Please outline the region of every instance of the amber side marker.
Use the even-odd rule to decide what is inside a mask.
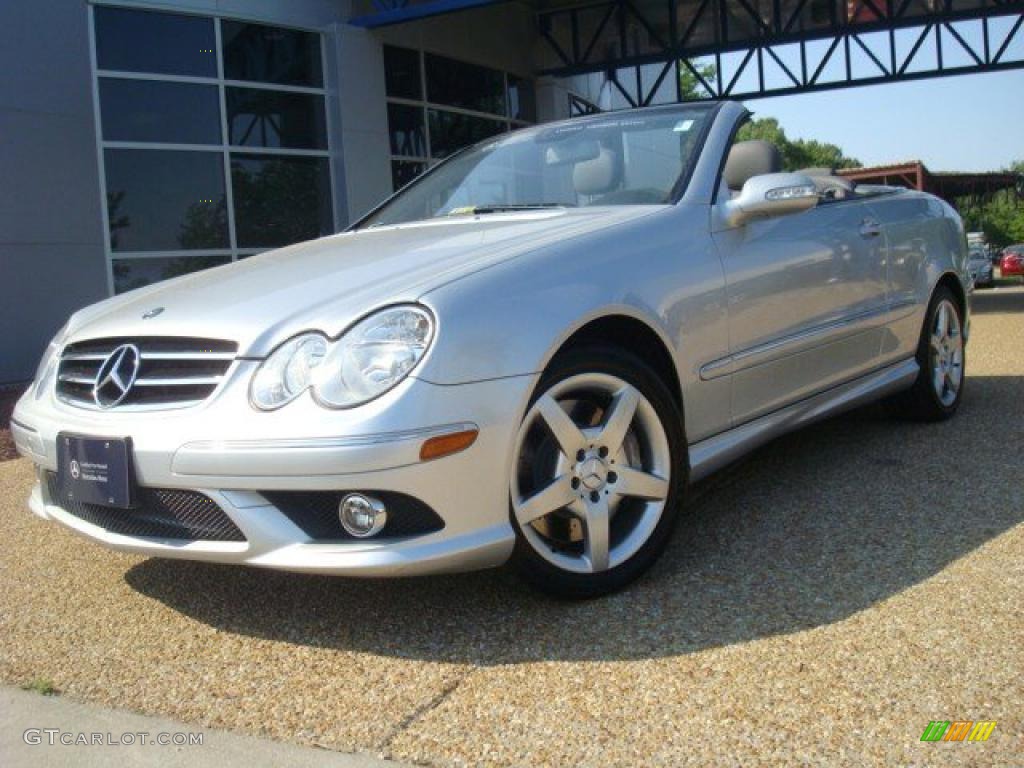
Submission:
[[[433,437],[425,441],[421,447],[419,456],[421,460],[425,461],[443,457],[466,449],[474,443],[479,431],[474,429]]]

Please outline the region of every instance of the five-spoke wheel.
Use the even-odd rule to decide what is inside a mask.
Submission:
[[[944,406],[950,406],[957,399],[963,376],[964,351],[960,320],[956,306],[946,297],[937,303],[930,339],[930,354],[933,385],[936,395]]]
[[[544,377],[518,431],[510,489],[512,516],[520,537],[519,561],[541,586],[564,595],[581,596],[599,594],[616,588],[643,570],[630,565],[639,559],[646,565],[645,548],[660,548],[662,531],[669,529],[675,503],[674,487],[681,443],[681,418],[663,384],[643,363],[619,351],[607,349],[584,360],[578,352],[556,361],[551,374]]]
[[[890,399],[898,412],[919,420],[938,421],[949,418],[956,412],[962,397],[965,380],[965,323],[960,304],[948,286],[940,285],[935,291],[929,304],[919,342],[916,358],[919,368],[919,373],[912,387]]]

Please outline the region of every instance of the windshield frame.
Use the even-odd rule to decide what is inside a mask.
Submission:
[[[708,100],[697,102],[685,102],[623,110],[612,111],[527,126],[499,135],[502,139],[524,131],[533,130],[543,126],[548,128],[563,125],[574,125],[583,122],[596,122],[600,120],[638,113],[648,114],[669,113],[676,110],[697,108],[707,110],[708,114],[695,140],[694,147],[673,186],[667,200],[661,205],[677,205],[691,182],[698,161],[704,151],[707,139],[724,102]],[[342,231],[349,232],[366,229],[366,223],[400,196],[407,193],[449,162],[483,145],[493,143],[497,137],[493,136],[466,146],[454,152],[429,168],[407,184],[394,192]],[[398,226],[415,223],[408,221],[385,226]],[[416,219],[415,222],[432,221],[432,218]]]

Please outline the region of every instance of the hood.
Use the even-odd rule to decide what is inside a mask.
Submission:
[[[174,279],[118,296],[76,313],[69,326],[66,342],[102,337],[177,336],[229,339],[239,343],[239,356],[263,357],[289,337],[306,330],[319,330],[334,338],[355,321],[380,306],[416,300],[432,288],[571,236],[618,224],[661,210],[663,206],[616,206],[457,217],[348,232],[254,256],[235,263]],[[143,314],[160,306],[164,310],[158,316],[143,320]]]

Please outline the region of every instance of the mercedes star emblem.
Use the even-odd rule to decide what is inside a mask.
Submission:
[[[93,399],[100,408],[111,408],[122,402],[128,394],[136,380],[141,362],[141,356],[137,347],[131,344],[123,344],[114,349],[106,358],[98,370],[92,390]]]

